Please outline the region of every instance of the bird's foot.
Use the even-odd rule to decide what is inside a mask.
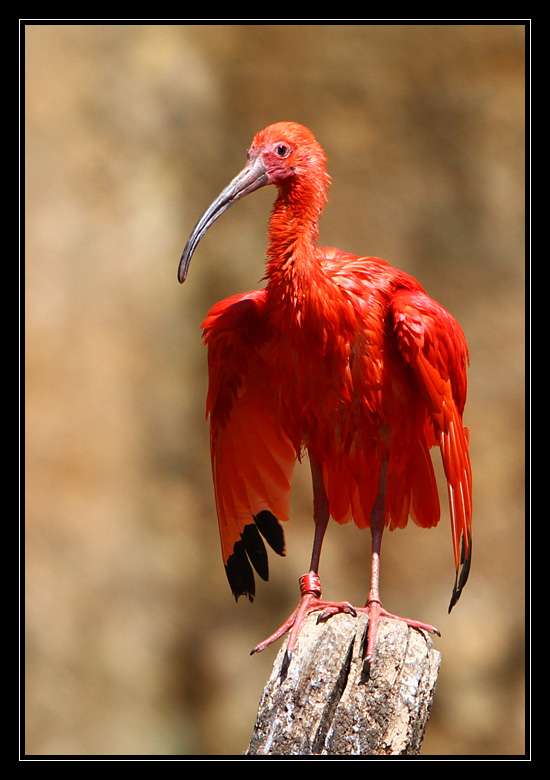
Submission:
[[[299,579],[301,593],[301,597],[297,607],[280,627],[271,635],[254,647],[250,654],[254,654],[262,651],[290,631],[283,667],[287,668],[296,645],[301,628],[306,617],[313,612],[321,611],[318,621],[327,619],[331,616],[340,612],[356,616],[356,609],[348,602],[334,602],[321,599],[321,585],[317,573],[310,572]]]
[[[368,665],[371,664],[375,649],[380,617],[404,622],[412,628],[418,629],[441,636],[439,630],[435,627],[429,624],[396,615],[384,609],[381,605],[380,601],[376,599],[369,599],[364,607],[359,607],[355,608],[357,612],[367,613],[368,618],[367,639],[367,643],[364,654],[364,658]]]

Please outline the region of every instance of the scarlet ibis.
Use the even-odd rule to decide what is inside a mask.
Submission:
[[[412,276],[377,257],[366,257],[318,244],[318,225],[330,185],[325,152],[309,129],[294,122],[278,122],[255,134],[243,169],[208,207],[191,233],[180,260],[178,278],[184,282],[197,244],[211,225],[239,199],[268,184],[276,185],[278,192],[269,223],[265,288],[230,297],[212,306],[201,327],[208,350],[209,385],[205,411],[209,414],[212,469],[223,560],[229,584],[236,600],[243,594],[252,601],[256,592],[253,568],[262,579],[268,580],[268,562],[264,539],[278,555],[286,554],[282,522],[288,520],[291,477],[295,462],[307,449],[312,473],[314,538],[309,571],[301,577],[299,605],[279,628],[251,651],[257,653],[290,631],[285,664],[289,664],[305,615],[319,610],[321,620],[339,612],[368,614],[367,662],[373,657],[380,617],[403,621],[410,626],[439,634],[431,625],[392,614],[383,608],[378,594],[382,530],[406,527],[409,516],[422,528],[434,527],[440,519],[439,497],[429,448],[440,447],[448,491],[455,573],[449,613],[467,582],[471,562],[472,482],[468,432],[462,420],[467,388],[468,347],[461,326]],[[370,528],[372,540],[370,588],[364,607],[322,599],[319,567],[321,548],[329,517],[342,524],[352,519],[359,528]]]

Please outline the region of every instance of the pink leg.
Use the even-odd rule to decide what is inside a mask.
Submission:
[[[301,596],[298,606],[276,631],[260,643],[251,651],[251,655],[255,653],[260,652],[290,631],[290,635],[286,651],[289,661],[296,646],[297,640],[305,618],[310,614],[316,611],[323,611],[318,619],[322,620],[341,611],[356,616],[356,609],[348,602],[334,602],[321,599],[321,586],[319,577],[315,572],[311,571],[299,579],[300,584]]]
[[[318,464],[310,454],[314,499],[314,510],[315,532],[310,567],[310,571],[299,579],[301,597],[297,607],[278,629],[254,648],[250,654],[260,652],[290,631],[284,665],[288,666],[305,618],[313,612],[323,610],[320,619],[324,619],[338,612],[343,612],[356,615],[354,607],[348,602],[332,602],[321,599],[321,585],[318,573],[322,544],[329,518],[328,502],[324,488],[321,469]]]
[[[379,492],[371,516],[372,555],[371,560],[371,584],[366,606],[357,608],[357,612],[365,612],[368,616],[368,627],[367,644],[365,652],[365,658],[370,666],[375,649],[380,617],[406,622],[410,627],[423,630],[440,636],[438,629],[429,624],[399,616],[389,612],[382,607],[379,592],[380,561],[382,536],[384,525],[385,495],[387,461],[382,464]]]

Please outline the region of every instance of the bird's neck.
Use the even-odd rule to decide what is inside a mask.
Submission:
[[[326,189],[307,183],[293,182],[292,185],[280,188],[278,197],[274,205],[269,225],[266,276],[268,293],[271,298],[295,308],[306,302],[308,295],[319,275],[323,275],[318,258],[317,245],[319,233],[318,223],[321,212],[326,202]]]

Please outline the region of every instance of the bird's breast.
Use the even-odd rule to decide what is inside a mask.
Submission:
[[[350,343],[326,327],[311,331],[302,323],[301,327],[284,327],[276,334],[266,349],[266,359],[273,371],[273,391],[277,394],[281,417],[295,441],[311,442],[312,438],[324,438],[334,429],[340,408],[351,398]]]

